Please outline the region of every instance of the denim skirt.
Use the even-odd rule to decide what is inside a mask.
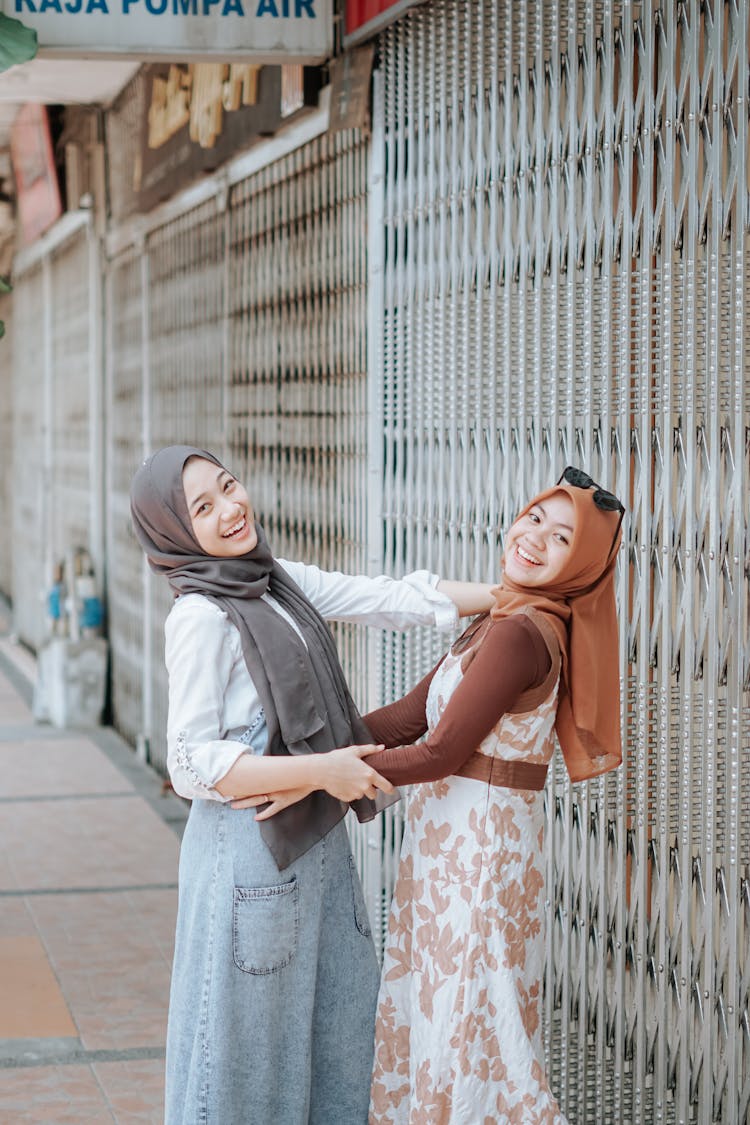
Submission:
[[[254,810],[235,810],[220,802],[194,800],[180,854],[178,916],[168,1024],[165,1122],[174,1125],[366,1125],[379,971],[360,883],[343,821],[291,866],[280,872],[261,837]]]

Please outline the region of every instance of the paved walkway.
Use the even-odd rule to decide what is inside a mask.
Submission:
[[[34,666],[27,654],[0,636],[0,1123],[4,1125],[162,1122],[165,1027],[176,900],[176,875],[179,835],[187,811],[178,797],[161,795],[161,782],[111,730],[79,733],[35,725],[29,709]]]

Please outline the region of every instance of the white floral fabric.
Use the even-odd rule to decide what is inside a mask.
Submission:
[[[392,904],[377,1014],[375,1063],[370,1106],[370,1125],[565,1125],[545,1074],[541,1027],[544,948],[543,794],[497,787],[472,779],[453,776],[413,787],[409,795],[399,871]],[[557,682],[548,696],[533,712],[505,715],[478,748],[481,753],[509,760],[548,763],[553,751]],[[432,731],[462,676],[460,657],[448,655],[432,681],[427,703],[427,722]]]

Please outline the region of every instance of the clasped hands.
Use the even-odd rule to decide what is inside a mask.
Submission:
[[[267,820],[285,808],[303,799],[316,790],[324,790],[334,797],[347,803],[363,797],[374,798],[379,790],[385,793],[392,793],[395,787],[362,759],[380,752],[385,748],[381,745],[351,745],[313,756],[310,765],[314,775],[311,783],[281,790],[250,795],[230,801],[233,809],[253,808],[263,805],[268,805],[254,817],[258,821]]]

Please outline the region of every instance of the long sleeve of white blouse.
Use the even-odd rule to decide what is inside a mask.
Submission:
[[[228,732],[262,720],[260,701],[244,660],[238,631],[220,608],[197,593],[177,599],[165,623],[165,656],[169,679],[168,747],[167,766],[175,791],[184,797],[226,801],[214,787],[248,747],[225,737]],[[396,581],[387,577],[348,576],[301,563],[278,560],[325,618],[400,629],[422,624],[452,631],[458,621],[455,603],[435,589],[438,577],[421,570]],[[267,597],[272,607],[286,617],[278,603]]]

